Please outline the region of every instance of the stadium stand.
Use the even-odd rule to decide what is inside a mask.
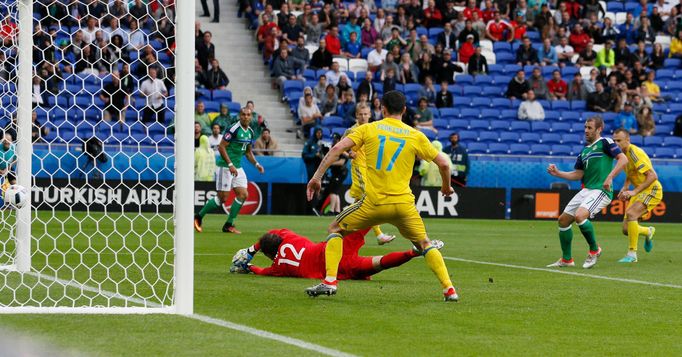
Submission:
[[[614,121],[626,102],[635,102],[638,122],[631,129],[634,142],[640,142],[657,157],[674,158],[678,154],[666,146],[672,136],[674,119],[682,113],[682,93],[680,60],[669,50],[682,44],[676,36],[682,26],[676,17],[664,22],[659,16],[642,11],[631,26],[626,24],[626,12],[639,6],[637,1],[599,3],[595,5],[585,6],[579,4],[567,14],[569,23],[562,23],[562,14],[552,7],[547,14],[535,9],[502,9],[505,14],[521,13],[525,22],[503,17],[509,28],[500,33],[501,38],[495,38],[485,31],[487,24],[480,20],[469,33],[465,22],[454,15],[442,21],[428,21],[419,7],[401,3],[396,6],[405,10],[406,16],[400,17],[391,9],[392,24],[375,22],[375,7],[382,4],[377,2],[333,2],[334,15],[328,16],[321,12],[321,3],[309,2],[303,12],[283,13],[271,6],[260,6],[255,1],[241,0],[240,6],[253,30],[259,33],[274,28],[279,47],[272,51],[270,63],[277,60],[280,51],[291,51],[296,45],[280,36],[289,29],[283,20],[294,14],[303,34],[320,37],[305,40],[311,58],[320,53],[318,39],[325,38],[332,27],[338,26],[341,52],[332,59],[343,64],[342,69],[348,68],[348,78],[357,82],[352,85],[357,102],[359,84],[364,78],[366,69],[373,70],[371,95],[380,97],[385,90],[384,79],[389,68],[398,74],[395,89],[405,92],[411,104],[415,106],[426,75],[433,77],[435,93],[439,93],[442,80],[449,81],[448,91],[454,96],[453,106],[437,108],[431,100],[434,125],[440,131],[434,136],[447,145],[447,136],[454,131],[461,131],[461,141],[474,152],[550,155],[572,155],[576,152],[571,146],[582,143],[582,124],[588,118],[598,114],[605,119],[608,134],[618,127]],[[527,79],[535,67],[541,67],[544,80],[549,82],[553,71],[559,70],[562,78],[573,86],[574,73],[582,73],[583,93],[579,87],[573,100],[541,100],[547,116],[543,122],[530,124],[516,120],[520,99],[510,100],[503,96],[517,70],[523,70]],[[520,66],[515,61],[522,37],[528,37],[539,56],[543,56],[543,40],[548,37],[553,51],[575,53],[548,65],[539,65],[539,58],[530,60],[531,65]],[[458,62],[461,58],[460,50],[466,38],[463,34],[475,34],[477,45],[487,62],[483,72],[472,73],[468,63]],[[314,86],[325,68],[315,70],[298,68],[309,82],[294,80],[283,85],[291,89],[289,97],[299,98],[302,86]],[[590,112],[590,96],[594,91],[595,82],[602,82],[610,96],[607,112]],[[606,41],[617,41],[625,39],[625,46],[612,51],[615,58],[612,63],[603,58]],[[362,48],[353,55],[346,51],[349,33],[357,30]],[[383,39],[384,48],[394,60],[378,58],[371,54],[377,37]],[[444,44],[443,26],[446,21],[451,22],[456,42]],[[646,120],[652,120],[655,127],[653,139],[642,140],[638,134],[651,134],[642,129]],[[321,124],[327,137],[340,125],[338,121],[323,119]],[[358,25],[369,19],[369,28],[350,26],[350,17],[359,17]],[[647,119],[638,115],[643,107],[653,108],[653,118]],[[594,54],[572,50],[584,48],[587,42],[593,43]],[[296,101],[289,102],[294,121],[298,122]],[[612,21],[616,31],[605,33],[603,28],[606,21]],[[649,18],[653,29],[642,28],[643,17]],[[570,50],[559,45],[561,36],[566,36]],[[317,14],[322,26],[311,25],[313,14]],[[452,61],[443,61],[449,49],[453,54]],[[647,81],[647,71],[656,73],[653,81]],[[454,6],[457,12],[471,13],[462,6]],[[592,67],[602,71],[596,76],[589,76]],[[261,20],[272,17],[275,23],[263,24]],[[492,14],[497,5],[492,1],[493,9],[479,9]],[[513,42],[507,42],[513,29],[515,34]],[[398,39],[393,34],[392,28],[398,28]],[[445,2],[441,2],[441,12],[446,11]],[[575,31],[578,24],[582,25],[583,31]],[[547,25],[549,16],[556,21]],[[641,41],[643,51],[637,50]]]

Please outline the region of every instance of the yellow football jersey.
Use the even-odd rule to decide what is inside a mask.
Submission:
[[[433,161],[438,153],[423,133],[394,118],[385,118],[385,119],[360,126],[354,129],[348,136],[355,144],[358,151],[364,151],[366,164],[365,189],[367,197],[375,204],[414,203],[414,197],[409,186],[416,157],[429,161]]]
[[[626,155],[628,159],[628,163],[625,170],[628,180],[636,187],[646,180],[644,173],[653,169],[650,159],[644,150],[632,144],[630,144]],[[652,183],[651,187],[660,187],[660,182],[657,180]]]

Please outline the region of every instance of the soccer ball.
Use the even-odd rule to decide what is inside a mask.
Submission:
[[[4,191],[4,201],[13,208],[19,209],[25,206],[30,198],[29,191],[25,187],[18,185],[11,185]]]

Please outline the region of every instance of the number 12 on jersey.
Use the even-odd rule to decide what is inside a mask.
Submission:
[[[382,170],[383,159],[386,143],[387,140],[391,142],[399,143],[396,150],[393,154],[387,167],[386,166],[386,171],[391,171],[398,157],[406,144],[406,140],[389,136],[379,135],[378,137],[380,141],[378,155],[376,165],[376,170]]]

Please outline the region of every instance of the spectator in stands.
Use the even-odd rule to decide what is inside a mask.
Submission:
[[[555,70],[552,75],[552,79],[547,82],[547,86],[549,91],[549,99],[554,100],[565,100],[567,95],[568,90],[568,86],[562,78],[560,70]]]
[[[223,133],[227,129],[229,125],[233,120],[229,113],[229,109],[227,103],[221,103],[220,108],[219,114],[213,119],[212,124],[212,130],[215,125],[219,125],[219,133]]]
[[[453,98],[452,93],[448,91],[448,81],[441,81],[441,87],[436,97],[436,104],[435,102],[437,108],[448,108],[453,106]]]
[[[520,12],[517,12],[516,17],[509,23],[512,29],[513,39],[516,40],[521,40],[526,37],[527,27],[530,22],[527,22],[524,15]]]
[[[430,76],[433,78],[437,79],[437,69],[434,65],[432,59],[432,55],[428,53],[424,53],[421,59],[417,62],[417,66],[419,71],[419,82],[424,83],[426,76]]]
[[[354,91],[353,90],[350,79],[346,73],[342,72],[340,75],[339,80],[336,87],[337,87],[337,91],[339,94],[339,98],[341,98],[342,94],[347,91],[350,91],[351,95],[353,95],[353,99],[355,99]]]
[[[482,55],[482,49],[480,46],[476,48],[474,53],[469,59],[467,69],[468,73],[471,75],[487,74],[489,70],[486,57]]]
[[[214,179],[216,168],[215,151],[211,149],[209,137],[205,135],[201,135],[199,139],[199,147],[195,148],[194,155],[194,177],[195,181],[213,181]]]
[[[597,81],[595,85],[595,92],[591,93],[588,97],[587,102],[587,108],[589,111],[600,112],[605,112],[609,111],[612,106],[611,96],[604,90],[604,86],[602,82]]]
[[[339,101],[337,105],[336,112],[336,116],[341,117],[344,121],[344,125],[351,126],[354,121],[354,115],[356,103],[355,100],[355,96],[351,88],[344,91],[340,91],[340,96]]]
[[[650,62],[648,65],[651,69],[656,70],[663,68],[665,59],[665,54],[662,45],[659,43],[655,43],[652,52],[650,56]],[[678,40],[679,46],[679,54],[682,55],[682,40]],[[671,47],[672,49],[672,42]],[[675,39],[672,40],[675,41]]]
[[[141,1],[143,0],[135,0],[133,5],[129,9],[129,14],[138,21],[143,23],[147,21],[149,13],[149,10],[146,4]]]
[[[383,90],[386,92],[395,90],[396,85],[397,83],[396,72],[394,68],[392,67],[387,67],[386,69],[382,71],[381,77],[383,85]]]
[[[332,84],[328,84],[325,91],[325,94],[320,101],[321,107],[321,112],[323,116],[327,116],[336,114],[338,102],[338,99],[335,88]]]
[[[324,69],[328,69],[332,66],[333,62],[333,55],[327,50],[326,45],[326,39],[320,39],[318,49],[313,53],[312,58],[309,65],[310,68],[315,70]]]
[[[423,25],[428,28],[436,27],[440,27],[442,25],[443,17],[441,10],[437,8],[434,0],[428,0],[428,7],[423,11],[424,17]]]
[[[288,21],[288,20],[290,13],[288,5],[288,2],[283,2],[280,7],[280,9],[279,13],[277,13],[275,21],[276,21],[279,28],[283,28]]]
[[[538,56],[540,65],[545,66],[549,65],[550,66],[557,65],[558,59],[557,53],[555,49],[551,44],[551,40],[548,38],[544,38],[543,43],[542,49],[538,52]]]
[[[670,58],[678,58],[682,59],[682,30],[676,32],[677,36],[673,37],[670,45],[669,54]],[[680,20],[680,23],[682,23],[682,20]]]
[[[431,76],[426,77],[424,85],[419,89],[418,94],[419,98],[426,98],[429,106],[431,107],[435,106],[436,98],[436,92],[433,81]]]
[[[97,76],[99,75],[99,71],[96,65],[99,59],[98,52],[92,49],[97,49],[92,45],[86,45],[81,52],[81,58],[76,61],[74,68],[75,73],[91,74]]]
[[[312,178],[324,155],[322,154],[321,149],[320,142],[323,137],[323,132],[322,128],[317,127],[319,128],[315,128],[313,135],[308,139],[304,145],[302,153],[302,157],[305,164],[307,173],[308,179]]]
[[[383,42],[381,39],[377,39],[374,44],[374,49],[368,53],[367,57],[368,67],[368,71],[375,72],[379,70],[384,62],[389,51],[383,48]]]
[[[439,168],[437,164],[425,160],[421,160],[417,170],[421,178],[421,187],[442,187],[442,180]],[[431,143],[434,149],[439,153],[443,152],[443,144],[437,140],[433,140]],[[446,156],[448,164],[452,171],[452,163],[449,156]]]
[[[472,57],[475,52],[474,39],[473,35],[468,35],[467,38],[466,42],[465,42],[460,45],[459,52],[459,61],[464,63],[468,63],[470,58]]]
[[[599,67],[604,66],[610,68],[615,65],[615,53],[612,49],[613,41],[609,40],[604,44],[604,48],[598,52],[594,64],[595,67]]]
[[[332,62],[332,63],[329,70],[325,73],[327,80],[328,83],[334,86],[336,86],[337,85],[342,74],[340,70],[340,66],[338,62]]]
[[[587,47],[587,46],[592,40],[588,34],[583,31],[583,27],[579,24],[576,24],[569,38],[569,43],[573,48],[575,53],[582,53]]]
[[[372,98],[376,93],[374,86],[372,82],[373,78],[373,72],[369,71],[365,73],[365,78],[361,81],[356,90],[358,98],[364,94],[368,98]]]
[[[322,74],[318,79],[318,83],[317,84],[313,89],[313,95],[316,100],[316,102],[320,103],[322,99],[325,93],[325,92],[327,85],[326,75]]]
[[[43,137],[47,136],[49,133],[49,128],[41,123],[40,122],[36,111],[32,111],[32,143],[43,141]]]
[[[371,106],[371,117],[370,121],[377,121],[383,119],[382,108],[381,99],[377,96],[376,96],[372,99]]]
[[[105,85],[102,92],[100,92],[99,97],[105,104],[103,112],[103,119],[108,121],[112,120],[116,120],[121,122],[125,122],[125,113],[130,101],[130,97],[129,94],[122,86],[118,72],[113,72],[111,76],[112,80],[109,84]]]
[[[304,36],[304,31],[302,27],[297,23],[297,17],[293,14],[289,14],[288,18],[285,24],[281,27],[282,33],[282,40],[286,41],[290,44],[297,43],[298,38]]]
[[[208,114],[205,110],[205,103],[202,101],[198,101],[196,105],[195,112],[195,123],[200,123],[202,135],[207,135],[207,136],[211,134],[211,120],[208,115]]]
[[[280,92],[283,102],[288,100],[284,92],[284,82],[288,80],[302,80],[301,76],[295,74],[295,64],[293,60],[289,57],[288,51],[285,50],[280,52],[280,57],[275,60],[273,66],[272,72],[272,76],[280,89]]]
[[[333,56],[337,56],[341,54],[341,42],[339,36],[339,30],[338,26],[332,26],[329,32],[325,37],[326,46],[326,50]]]
[[[316,126],[320,124],[323,116],[319,108],[313,99],[312,94],[306,93],[304,97],[304,105],[298,107],[298,117],[301,122],[303,134],[307,139],[311,129]]]
[[[400,36],[400,32],[398,28],[393,28],[391,32],[391,36],[387,43],[386,44],[386,49],[390,52],[392,51],[394,47],[399,47],[397,48],[401,49],[406,46],[407,46],[407,42]]]
[[[86,28],[82,28],[83,35],[83,39],[86,44],[90,44],[94,42],[96,33],[96,32],[101,30],[98,25],[98,20],[93,16],[89,16],[86,20]]]
[[[16,163],[17,159],[15,152],[15,145],[11,142],[13,142],[11,135],[6,133],[1,134],[3,138],[1,146],[0,144],[0,176],[7,176],[12,177],[8,173],[14,172],[13,168]]]
[[[573,79],[570,84],[568,90],[567,99],[572,101],[573,100],[586,100],[589,93],[582,79],[582,76],[580,72],[576,72]]]
[[[539,67],[535,67],[528,82],[529,82],[530,88],[534,93],[535,97],[539,99],[549,99],[549,91],[546,83],[542,75],[541,69]]]
[[[636,39],[638,42],[641,41],[648,43],[654,43],[656,39],[656,35],[655,31],[651,25],[649,18],[643,17],[640,21],[640,25],[636,32]]]
[[[553,17],[549,17],[551,18],[548,18],[547,22],[541,29],[541,37],[543,40],[546,39],[552,40],[556,37],[557,31],[556,21]]]
[[[278,143],[271,135],[270,129],[265,128],[263,131],[261,136],[255,141],[254,146],[254,155],[270,156],[274,156],[278,149]]]
[[[627,42],[625,38],[621,38],[618,42],[617,48],[613,51],[615,51],[615,62],[617,63],[622,62],[626,65],[630,63],[631,57],[631,53],[628,47],[628,46]]]
[[[296,41],[297,45],[291,49],[290,57],[291,57],[295,64],[295,68],[297,68],[300,73],[303,73],[307,67],[310,59],[310,54],[308,50],[305,46],[305,41],[302,35]]]
[[[634,76],[633,72],[633,71],[629,70],[629,69],[625,71],[625,78],[623,82],[626,85],[627,89],[627,94],[630,95],[634,95],[632,94],[638,93],[640,85],[639,81]]]
[[[637,49],[631,54],[631,65],[634,66],[634,63],[639,62],[643,65],[646,66],[649,64],[650,60],[649,55],[646,50],[646,45],[644,41],[639,41],[637,45]]]
[[[211,66],[210,70],[206,71],[205,77],[206,79],[206,88],[210,90],[222,90],[226,88],[229,84],[229,80],[224,71],[220,68],[219,61],[215,58],[211,60]]]
[[[391,38],[392,30],[397,27],[400,31],[400,26],[396,25],[393,23],[394,17],[390,15],[388,16],[387,16],[385,21],[383,25],[380,29],[377,29],[378,32],[380,37],[383,41],[387,41]]]
[[[650,97],[652,101],[656,102],[664,100],[660,97],[660,88],[655,82],[655,75],[656,75],[655,71],[649,71],[647,75],[647,80],[641,84],[646,87]]]
[[[375,44],[376,40],[380,38],[379,34],[375,28],[372,24],[371,19],[367,18],[363,20],[363,25],[361,29],[361,44],[365,47],[371,47]]]
[[[311,16],[311,21],[305,23],[305,34],[307,44],[317,44],[320,39],[322,35],[323,29],[323,24],[320,23],[318,14],[314,12]]]
[[[400,64],[398,66],[399,70],[398,77],[399,82],[403,84],[412,83],[418,83],[418,69],[416,65],[412,62],[409,53],[404,53],[401,58]]]
[[[479,44],[480,38],[478,31],[473,28],[473,24],[471,20],[466,20],[465,25],[465,26],[459,33],[457,38],[460,43],[464,43],[469,35],[473,35],[474,37],[474,42],[475,44]]]
[[[655,133],[655,122],[653,117],[653,113],[650,107],[646,106],[643,106],[640,112],[636,116],[637,123],[639,128],[638,134],[642,136],[653,136]]]
[[[433,114],[428,106],[428,100],[423,97],[419,99],[417,109],[415,110],[414,121],[414,126],[422,130],[430,130],[436,133],[439,131],[433,126]]]
[[[579,53],[578,65],[581,66],[592,66],[594,65],[597,58],[597,54],[593,49],[593,43],[592,41],[587,44],[586,49]]]
[[[588,93],[588,95],[596,91],[596,90],[595,86],[597,81],[598,71],[595,67],[590,70],[590,75],[588,79],[584,80],[584,84]]]
[[[619,32],[618,38],[626,40],[627,43],[635,43],[637,35],[637,28],[634,17],[632,13],[627,13],[626,17],[626,21],[618,27]]]
[[[356,37],[361,34],[361,27],[358,23],[357,18],[355,14],[351,14],[340,35],[342,48],[350,41],[350,37],[351,33],[356,33]]]
[[[519,107],[517,115],[519,120],[545,120],[545,115],[544,110],[541,104],[537,101],[533,90],[529,90],[526,95],[526,100],[523,101]]]
[[[212,34],[209,30],[203,33],[203,41],[196,46],[196,57],[199,61],[203,69],[206,70],[208,69],[209,61],[215,58],[215,45],[211,42],[212,38]]]
[[[533,20],[533,27],[539,31],[542,31],[544,27],[552,18],[552,14],[549,8],[548,4],[544,3],[540,5],[540,12],[536,14]]]
[[[538,65],[538,52],[532,45],[531,40],[527,37],[525,37],[521,46],[517,49],[516,54],[516,60],[517,64],[521,66],[530,65]]]
[[[506,91],[505,96],[511,99],[525,99],[526,93],[530,90],[530,86],[529,82],[525,78],[525,72],[522,70],[518,70],[516,74],[509,83]]]
[[[199,147],[200,145],[200,139],[203,135],[202,136],[201,124],[197,122],[195,122],[194,129],[194,147],[195,149]]]
[[[320,20],[321,23],[323,23],[324,27],[327,28],[338,23],[337,15],[336,14],[329,3],[325,3],[321,12],[319,12]]]
[[[629,101],[624,104],[624,109],[620,111],[617,115],[614,120],[613,127],[614,129],[621,128],[625,129],[631,134],[637,134],[637,121],[632,111],[632,105]]]
[[[494,19],[487,23],[485,34],[487,38],[494,42],[503,41],[514,42],[514,30],[512,26],[507,22],[502,19],[500,14],[497,11],[494,15]]]
[[[459,14],[455,7],[454,1],[446,1],[445,8],[441,10],[443,17],[443,22],[446,24],[455,22],[457,19]]]
[[[476,1],[474,0],[467,0],[465,9],[463,11],[463,15],[464,15],[466,19],[472,19],[475,13],[480,17],[482,17],[482,12],[476,5]]]
[[[456,186],[461,187],[465,187],[467,183],[467,179],[470,168],[470,164],[467,150],[459,141],[459,134],[455,132],[449,135],[450,145],[445,148],[444,152],[448,154],[452,163],[451,168],[451,183]]]
[[[604,19],[603,27],[601,31],[599,39],[601,42],[597,41],[597,43],[605,43],[608,41],[612,41],[614,44],[620,34],[620,30],[613,26],[612,18],[606,17]]]
[[[447,80],[449,84],[454,84],[454,73],[464,73],[464,69],[452,62],[452,56],[450,50],[443,51],[443,57],[441,61],[439,58],[438,62],[434,63],[434,70],[439,81]]]
[[[355,32],[351,32],[349,41],[344,45],[343,55],[348,58],[360,58],[362,45],[358,39],[358,34]]]
[[[646,106],[642,100],[641,95],[640,97],[639,93],[635,93],[632,97],[631,103],[632,103],[633,108],[633,112],[637,118],[643,107],[644,108]]]
[[[452,28],[452,24],[448,22],[444,26],[444,31],[437,35],[437,43],[440,43],[444,49],[449,49],[453,50],[456,49],[456,43],[457,39],[454,33]]]
[[[559,44],[554,48],[557,54],[558,62],[559,66],[563,67],[571,63],[572,58],[576,52],[573,47],[568,44],[568,40],[566,37],[562,37]]]
[[[157,69],[151,66],[148,70],[148,78],[141,83],[139,90],[147,100],[146,106],[143,113],[143,122],[152,122],[155,118],[157,122],[162,123],[165,121],[165,102],[164,98],[169,94],[163,81],[157,77]]]

